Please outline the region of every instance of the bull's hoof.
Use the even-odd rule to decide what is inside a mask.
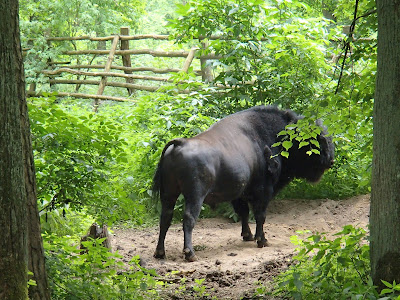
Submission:
[[[185,256],[186,261],[190,262],[194,262],[198,260],[197,256],[195,255],[193,255],[189,257]]]
[[[242,235],[243,239],[243,241],[254,241],[255,239],[253,235],[251,234],[249,235]]]
[[[190,262],[194,262],[198,260],[196,255],[188,248],[185,248],[183,252],[184,252],[185,257],[186,261]]]
[[[165,253],[165,251],[160,250],[156,250],[153,256],[154,256],[154,258],[160,259],[164,259],[166,258]]]
[[[257,242],[257,247],[260,248],[266,247],[269,246],[268,242],[265,238],[264,240],[258,241]]]

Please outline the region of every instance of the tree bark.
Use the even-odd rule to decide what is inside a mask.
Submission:
[[[0,299],[27,299],[28,295],[27,283],[28,261],[27,245],[28,235],[27,220],[26,192],[24,186],[24,174],[23,155],[22,132],[19,106],[25,95],[25,87],[22,66],[22,54],[19,39],[18,16],[18,0],[2,0],[0,4],[0,12],[2,16],[0,20],[0,149],[0,225],[2,231],[2,237],[0,241]]]
[[[43,248],[37,206],[35,177],[25,90],[25,85],[18,19],[18,0],[5,0],[0,2],[0,12],[2,16],[0,20],[0,155],[0,223],[3,233],[0,243],[0,299],[27,299],[28,295],[27,281],[28,277],[28,270],[34,273],[33,277],[37,285],[30,288],[29,293],[30,299],[50,299],[44,260]]]
[[[381,280],[400,282],[400,155],[400,33],[400,0],[391,1],[387,0],[377,0],[378,22],[378,54],[377,59],[378,63],[374,109],[374,137],[373,152],[372,183],[370,222],[370,232],[371,268],[374,284],[382,288]]]

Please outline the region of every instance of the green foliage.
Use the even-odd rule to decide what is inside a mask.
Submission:
[[[296,299],[377,299],[378,295],[369,275],[370,271],[369,266],[369,246],[366,240],[366,231],[360,228],[355,228],[350,225],[346,225],[341,231],[334,235],[337,237],[333,240],[328,240],[325,235],[318,234],[314,234],[305,239],[301,239],[297,236],[291,236],[292,243],[298,246],[298,252],[294,258],[294,263],[289,270],[280,275],[277,281],[278,285],[276,291],[277,295],[286,295]]]
[[[179,299],[183,298],[188,299],[186,298],[195,299],[217,299],[215,296],[211,297],[209,292],[208,294],[207,289],[207,287],[202,283],[206,280],[204,279],[194,279],[194,284],[189,288],[188,289],[187,282],[188,284],[187,279],[188,278],[182,277],[180,281],[180,286],[176,289],[175,288],[174,296],[172,297]],[[179,271],[173,271],[169,274],[166,275],[168,276],[173,275],[177,273],[179,273]]]
[[[351,225],[345,225],[342,230],[334,235],[334,239],[329,239],[323,234],[312,234],[304,240],[297,235],[291,237],[291,242],[297,246],[297,253],[293,258],[293,263],[289,269],[279,275],[276,279],[275,296],[297,299],[365,299],[378,300],[399,299],[400,284],[382,281],[386,287],[379,293],[374,285],[370,276],[369,246],[365,229],[356,228]],[[268,294],[266,287],[260,287],[257,291],[258,295]],[[310,233],[306,231],[300,234]]]
[[[296,103],[309,103],[313,98],[319,83],[328,69],[324,51],[329,34],[326,23],[323,19],[313,18],[304,18],[294,14],[295,10],[307,11],[309,7],[298,1],[283,2],[278,1],[269,6],[265,5],[264,1],[255,0],[249,1],[206,1],[192,0],[183,5],[178,5],[177,11],[180,16],[171,21],[170,25],[175,31],[174,36],[177,42],[185,42],[199,38],[199,47],[204,41],[208,41],[208,46],[203,53],[213,52],[222,56],[218,61],[210,62],[216,73],[215,83],[220,83],[231,87],[230,91],[222,97],[228,96],[247,102],[247,105],[254,105],[258,102],[279,104],[285,106]],[[222,35],[220,40],[206,40],[212,35]]]
[[[281,131],[277,136],[283,136],[281,141],[274,143],[271,147],[280,147],[281,150],[280,155],[288,159],[289,155],[289,149],[292,148],[294,142],[298,145],[298,149],[305,147],[309,150],[305,151],[309,155],[315,154],[317,155],[321,154],[319,150],[320,146],[317,137],[322,132],[322,128],[316,124],[308,122],[310,121],[306,119],[301,119],[295,124],[290,124],[286,126],[285,130]]]
[[[110,118],[106,118],[102,115],[83,110],[70,110],[55,103],[54,97],[40,99],[32,98],[29,104],[31,121],[32,141],[34,151],[40,209],[45,210],[61,208],[81,209],[85,207],[88,213],[95,215],[99,223],[110,222],[127,218],[137,217],[136,223],[142,223],[140,216],[144,208],[139,204],[134,206],[119,183],[118,170],[120,164],[127,162],[126,143],[122,136],[123,126],[115,122]]]
[[[157,274],[152,270],[146,270],[139,265],[139,257],[133,257],[128,267],[120,260],[124,257],[117,253],[113,253],[101,245],[104,239],[89,240],[81,243],[86,247],[87,251],[81,253],[76,244],[77,240],[67,236],[62,237],[54,235],[50,235],[44,234],[44,246],[46,257],[46,261],[52,294],[52,299],[134,299],[154,299],[158,297],[155,288],[158,282],[153,278]]]
[[[41,231],[50,234],[55,234],[59,236],[82,236],[86,234],[88,229],[96,220],[89,214],[88,214],[86,209],[77,210],[69,208],[67,204],[65,207],[48,211],[43,209],[40,213],[41,221]]]
[[[387,295],[384,297],[379,299],[381,300],[394,299],[399,300],[400,298],[400,284],[397,284],[395,280],[393,283],[390,283],[384,280],[382,280],[382,283],[387,287],[381,291],[380,295]]]
[[[31,279],[29,279],[27,283],[28,288],[31,286],[35,286],[37,285],[35,280]],[[30,277],[34,275],[33,272],[28,271],[28,277]]]
[[[169,20],[175,13],[175,6],[176,0],[152,0],[147,2],[144,15],[142,16],[141,21],[139,25],[139,31],[143,33],[151,33],[168,34],[168,29],[166,26]]]
[[[44,83],[48,80],[44,75],[40,73],[46,66],[49,60],[55,60],[60,59],[62,50],[76,50],[77,46],[84,42],[74,41],[53,47],[51,43],[46,41],[45,37],[52,37],[63,36],[72,37],[80,35],[105,36],[119,33],[120,26],[129,26],[133,29],[137,29],[139,17],[143,14],[146,1],[138,0],[92,0],[70,1],[61,0],[57,1],[45,0],[38,1],[24,0],[19,1],[20,7],[20,15],[21,41],[23,48],[28,49],[24,62],[27,83]],[[94,48],[98,47],[98,43],[85,43],[86,48]]]
[[[27,38],[32,38],[37,37],[39,33],[51,36],[68,36],[100,34],[118,32],[120,26],[129,26],[135,29],[138,25],[138,18],[144,11],[146,1],[133,0],[104,0],[100,1],[96,0],[70,1],[50,1],[46,0],[38,1],[20,0],[21,32]]]

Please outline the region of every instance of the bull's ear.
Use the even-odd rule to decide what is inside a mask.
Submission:
[[[329,137],[327,137],[321,134],[318,136],[318,140],[320,144],[321,149],[328,149],[328,143],[329,139],[332,139]]]
[[[264,151],[264,155],[268,172],[269,172],[273,175],[277,175],[280,165],[279,166],[278,156],[273,157],[271,149],[267,146],[265,146]]]

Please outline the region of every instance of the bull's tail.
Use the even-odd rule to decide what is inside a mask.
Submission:
[[[181,145],[182,145],[185,140],[184,138],[180,138],[169,141],[164,148],[161,155],[160,160],[157,166],[156,171],[153,178],[153,182],[152,189],[154,197],[158,197],[163,193],[162,176],[162,164],[165,153],[168,148],[172,145],[176,146]]]

